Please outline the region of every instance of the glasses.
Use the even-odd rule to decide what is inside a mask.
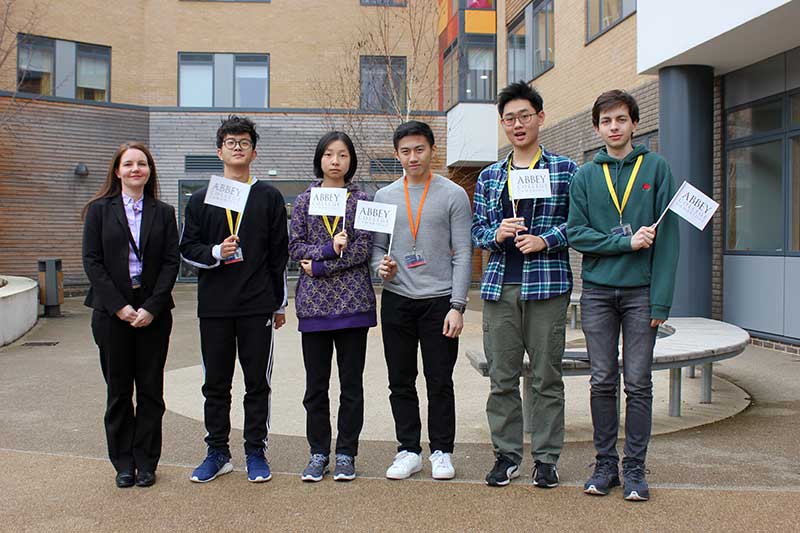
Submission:
[[[223,146],[228,149],[231,150],[235,149],[238,145],[242,150],[247,150],[251,148],[252,144],[251,140],[245,139],[239,140],[228,138],[223,141]]]
[[[521,112],[513,115],[507,115],[501,118],[502,123],[507,126],[513,126],[518,119],[521,124],[525,125],[531,122],[531,121],[535,115],[534,113],[525,112]]]

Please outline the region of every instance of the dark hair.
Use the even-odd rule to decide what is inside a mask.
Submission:
[[[349,183],[356,172],[358,163],[355,149],[352,140],[346,133],[339,131],[333,131],[326,133],[319,141],[315,153],[313,161],[314,173],[318,179],[323,179],[324,175],[321,166],[321,160],[326,150],[330,144],[336,141],[342,141],[348,149],[350,157],[350,165],[344,177],[345,183]]]
[[[639,107],[635,99],[628,93],[622,90],[611,90],[603,93],[597,98],[592,108],[592,122],[595,127],[599,127],[599,122],[600,114],[605,111],[623,105],[627,107],[631,120],[637,124],[639,121]]]
[[[120,164],[122,157],[127,150],[132,149],[139,150],[145,154],[150,170],[150,174],[147,182],[144,187],[144,195],[157,199],[158,197],[158,182],[156,166],[151,153],[145,144],[137,141],[128,141],[119,146],[111,160],[106,178],[100,189],[83,208],[82,213],[82,217],[84,217],[89,206],[95,200],[117,196],[122,192],[121,181],[117,176],[116,171]]]
[[[423,135],[427,140],[432,148],[435,144],[433,131],[428,124],[415,120],[411,120],[400,125],[395,131],[393,135],[393,145],[396,150],[401,139],[408,136],[415,135]]]
[[[249,134],[252,144],[253,149],[255,150],[259,136],[256,130],[254,122],[247,118],[232,114],[227,117],[227,119],[222,119],[221,124],[216,133],[216,142],[217,148],[222,148],[223,142],[227,135]]]
[[[506,105],[512,100],[521,99],[528,100],[537,114],[543,110],[543,100],[538,91],[523,81],[519,81],[510,84],[499,92],[496,102],[499,115],[502,116]]]

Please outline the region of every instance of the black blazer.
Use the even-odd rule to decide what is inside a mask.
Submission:
[[[91,285],[85,300],[85,305],[112,315],[129,303],[133,306],[133,292],[129,271],[129,229],[121,195],[99,199],[91,203],[86,213],[83,237],[83,265]],[[142,307],[155,316],[174,308],[174,303],[171,294],[179,269],[178,235],[174,207],[148,196],[144,196],[139,244],[143,265],[141,290],[144,297]]]

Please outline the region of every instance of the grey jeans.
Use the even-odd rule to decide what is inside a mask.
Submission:
[[[618,345],[620,329],[623,337],[623,378],[626,397],[624,459],[644,463],[651,434],[652,418],[652,361],[657,329],[650,327],[650,288],[646,286],[633,288],[584,288],[581,297],[582,327],[585,336],[591,368],[591,411],[594,430],[594,443],[598,459],[620,460],[616,447],[619,422],[616,406],[619,369],[618,359],[619,355]]]

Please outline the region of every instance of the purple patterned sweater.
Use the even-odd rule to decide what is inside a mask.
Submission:
[[[291,217],[289,252],[292,260],[312,259],[312,276],[308,276],[301,267],[295,297],[296,312],[300,332],[309,332],[373,326],[377,325],[376,302],[369,269],[373,237],[371,232],[355,230],[353,226],[358,200],[369,200],[367,194],[351,183],[347,187],[350,194],[347,201],[345,222],[348,235],[348,244],[341,258],[334,252],[332,239],[321,217],[308,215],[310,188],[320,186],[321,181],[314,181],[308,189],[296,198]],[[335,233],[341,231],[343,223],[339,220]],[[328,217],[331,224],[334,217]]]

